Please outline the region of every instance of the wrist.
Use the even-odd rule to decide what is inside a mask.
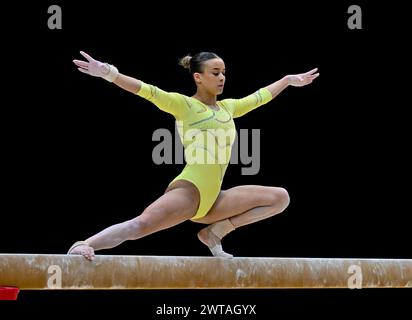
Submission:
[[[119,72],[117,68],[114,66],[107,63],[103,63],[100,68],[100,70],[102,74],[102,78],[110,82],[111,82],[115,81],[118,76]]]
[[[290,75],[285,75],[287,76],[284,76],[281,80],[286,88],[288,86],[291,84],[291,79]]]

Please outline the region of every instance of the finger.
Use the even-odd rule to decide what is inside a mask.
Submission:
[[[75,63],[75,65],[81,68],[85,69],[89,69],[89,67],[87,63],[83,64],[85,63]]]
[[[314,73],[319,69],[317,68],[315,68],[305,73],[305,75],[310,75]]]
[[[86,58],[89,62],[94,60],[91,56],[86,53],[82,51],[80,51],[80,54]]]
[[[316,74],[305,74],[304,77],[307,78],[313,78],[319,76],[319,73],[314,73]]]
[[[88,251],[86,255],[89,260],[92,261],[94,260],[95,256],[93,252],[94,251]]]
[[[79,71],[84,73],[89,74],[88,70],[83,68],[78,68]]]
[[[88,64],[90,63],[84,61],[78,60],[73,60],[73,61],[77,66],[81,67],[88,68]]]
[[[311,75],[307,78],[311,80],[312,80],[316,79],[319,75],[319,73],[313,75]]]

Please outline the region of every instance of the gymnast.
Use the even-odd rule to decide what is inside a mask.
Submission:
[[[228,258],[234,257],[223,250],[221,243],[223,237],[238,228],[273,216],[285,210],[289,203],[288,191],[280,187],[253,185],[242,185],[225,190],[221,190],[222,181],[230,159],[231,148],[234,140],[235,128],[234,118],[242,116],[254,109],[269,102],[289,86],[301,87],[309,84],[318,77],[317,68],[302,74],[288,75],[273,83],[241,99],[231,99],[217,100],[217,96],[223,93],[225,82],[225,63],[216,53],[203,52],[183,57],[179,63],[189,71],[196,85],[196,93],[191,97],[177,93],[164,91],[153,85],[120,73],[115,66],[98,61],[86,53],[80,51],[85,60],[73,60],[79,71],[111,82],[123,89],[150,101],[161,110],[173,115],[177,122],[179,134],[184,147],[186,164],[182,171],[168,186],[163,194],[139,215],[129,220],[111,226],[83,241],[76,241],[67,253],[81,255],[90,260],[94,259],[95,251],[112,248],[127,240],[135,240],[164,229],[174,226],[187,220],[208,225],[197,233],[200,241],[206,245],[214,256]],[[218,132],[224,132],[224,139],[220,139]],[[210,138],[211,134],[213,139],[199,139],[199,137]],[[207,145],[202,145],[202,141],[208,141]]]

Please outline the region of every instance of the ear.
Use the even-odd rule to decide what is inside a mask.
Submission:
[[[199,73],[194,73],[193,76],[196,83],[196,84],[200,84],[201,82],[201,74]]]

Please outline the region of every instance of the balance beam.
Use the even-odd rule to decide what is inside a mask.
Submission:
[[[346,259],[324,258],[264,258],[244,257],[234,258],[155,256],[127,256],[97,255],[92,263],[81,256],[30,254],[0,254],[0,286],[14,286],[22,290],[57,289],[105,289],[147,289],[242,288],[387,288],[412,287],[412,259]]]

